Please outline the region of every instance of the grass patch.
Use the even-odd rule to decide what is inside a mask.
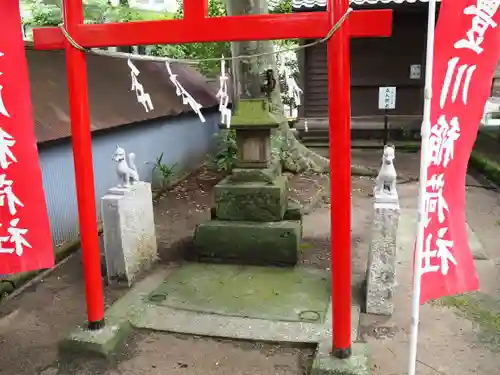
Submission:
[[[463,316],[479,325],[483,328],[492,329],[499,333],[500,333],[500,314],[494,311],[490,308],[486,308],[480,300],[474,298],[474,295],[468,295],[464,294],[460,295],[443,297],[439,301],[439,303],[444,306],[457,308]]]
[[[499,186],[500,186],[500,164],[490,159],[483,154],[477,151],[472,151],[469,161],[470,165],[477,170],[482,174],[490,181]]]
[[[460,315],[477,324],[480,329],[478,335],[478,339],[485,344],[491,349],[495,351],[500,351],[500,302],[482,293],[477,292],[475,293],[465,294],[443,297],[436,302],[437,305],[455,308]]]
[[[306,251],[304,250],[309,250],[313,248],[313,244],[309,243],[302,242],[300,246],[301,250]]]

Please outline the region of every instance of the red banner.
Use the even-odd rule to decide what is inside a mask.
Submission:
[[[424,242],[422,258],[421,303],[440,297],[479,289],[479,283],[473,258],[468,243],[465,212],[465,181],[468,161],[473,147],[486,102],[489,96],[494,72],[500,56],[500,24],[499,0],[442,0],[436,29],[431,112],[431,128],[427,159],[428,163],[427,169]]]
[[[21,28],[21,20],[18,0],[0,0],[0,7],[0,176],[0,274],[10,274],[52,267],[54,263],[54,254],[42,182],[42,177],[34,132],[27,63]]]

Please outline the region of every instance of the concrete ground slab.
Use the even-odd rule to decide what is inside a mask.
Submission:
[[[157,270],[143,280],[137,283],[127,294],[112,305],[106,312],[106,321],[110,322],[101,335],[95,335],[80,328],[73,332],[65,342],[70,341],[73,348],[104,354],[109,354],[126,336],[128,327],[194,335],[245,340],[284,343],[302,343],[317,344],[330,341],[332,336],[332,306],[327,297],[326,304],[327,309],[323,320],[318,322],[269,320],[262,318],[247,317],[241,311],[238,316],[232,316],[173,308],[150,302],[149,298],[176,269],[170,268],[163,268]],[[358,306],[352,306],[352,334],[353,340],[357,340],[360,310]],[[261,302],[258,306],[263,309],[266,305]],[[216,269],[224,265],[215,265]],[[320,280],[320,287],[325,284]],[[124,329],[115,329],[120,326]]]
[[[398,244],[398,248],[402,246],[400,244],[412,243],[415,239],[417,226],[417,215],[416,210],[410,209],[402,209],[397,238]],[[474,259],[477,260],[488,260],[489,258],[482,243],[474,232],[466,222],[466,227],[470,249]]]
[[[328,306],[331,293],[328,273],[322,270],[303,268],[254,267],[231,265],[220,265],[192,263],[177,269],[149,296],[149,302],[174,309],[186,310],[195,312],[278,321],[298,321],[323,322]]]

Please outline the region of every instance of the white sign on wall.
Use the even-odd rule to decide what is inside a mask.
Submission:
[[[417,65],[411,65],[410,68],[410,79],[420,79],[421,77],[421,65],[419,64],[415,64]]]
[[[378,105],[379,109],[395,109],[396,107],[396,87],[379,87],[379,103]]]

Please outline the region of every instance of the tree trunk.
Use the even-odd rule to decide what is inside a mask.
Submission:
[[[115,49],[119,52],[128,53],[132,53],[133,51],[132,46],[119,46]],[[119,0],[119,6],[123,8],[130,8],[129,0]]]
[[[279,129],[274,135],[272,141],[274,154],[280,157],[281,163],[284,169],[294,173],[305,172],[327,172],[329,168],[329,160],[307,148],[297,140],[287,121],[283,121]],[[263,74],[267,68],[271,68],[275,74],[275,78],[279,83],[275,55],[267,55],[256,58],[235,60],[232,67],[232,74],[234,78],[234,91],[238,98],[257,98],[261,96],[261,85],[263,81]],[[225,0],[228,16],[255,14],[268,14],[267,0]],[[249,55],[273,52],[273,41],[231,42],[231,51],[233,56]],[[276,88],[272,94],[272,102],[273,110],[283,113],[283,105],[278,83]],[[351,171],[355,174],[372,175],[373,172],[363,167],[353,166]]]

